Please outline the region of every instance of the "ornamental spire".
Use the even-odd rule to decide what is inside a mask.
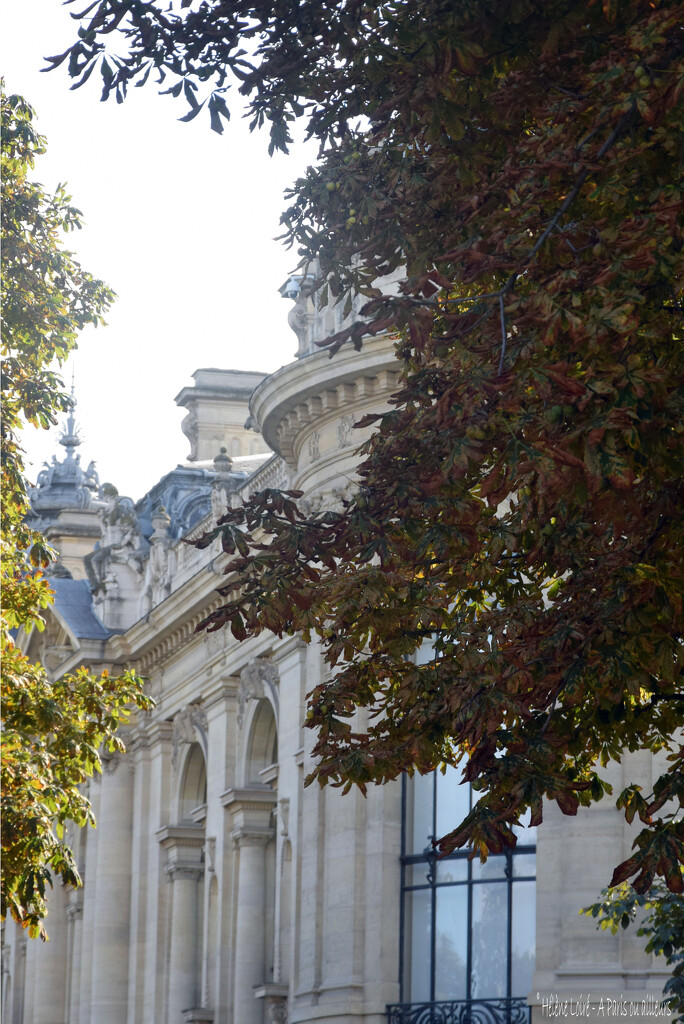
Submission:
[[[74,456],[72,451],[82,443],[75,420],[74,411],[76,407],[77,403],[75,396],[74,368],[72,366],[72,376],[69,413],[59,438],[59,443],[65,447],[67,451],[67,459],[72,459]]]

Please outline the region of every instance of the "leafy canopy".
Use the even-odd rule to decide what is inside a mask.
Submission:
[[[115,732],[129,705],[150,706],[135,675],[93,677],[84,669],[52,683],[43,665],[31,663],[16,642],[17,633],[44,629],[43,614],[54,598],[44,571],[55,556],[41,535],[27,525],[28,504],[19,434],[25,423],[48,428],[70,404],[59,376],[49,368],[55,359],[61,363],[76,344],[77,333],[88,323],[100,324],[114,293],[85,272],[62,246],[62,232],[80,226],[80,215],[61,186],[52,196],[28,178],[36,156],[45,151],[45,140],[33,130],[33,109],[19,96],[6,94],[2,89],[2,454],[0,542],[3,603],[0,627],[2,662],[2,920],[7,912],[33,936],[47,937],[42,922],[47,913],[46,889],[54,873],[73,886],[81,883],[72,853],[64,839],[64,823],[95,824],[89,803],[81,788],[95,769],[100,770],[99,745],[124,749]]]
[[[640,894],[659,876],[680,893],[684,826],[674,813],[682,798],[682,656],[682,213],[684,4],[666,0],[432,0],[260,2],[95,0],[82,15],[79,39],[51,64],[66,62],[77,87],[99,67],[105,100],[155,76],[165,92],[186,98],[189,120],[206,105],[216,131],[227,115],[226,94],[236,83],[255,125],[270,124],[271,148],[287,148],[290,121],[301,116],[321,145],[321,162],[294,185],[283,221],[304,266],[320,260],[320,301],[365,295],[364,319],[330,340],[331,352],[366,335],[394,332],[402,385],[362,452],[359,494],[340,511],[304,517],[293,496],[263,491],[223,517],[214,533],[232,553],[224,605],[208,618],[203,628],[229,626],[238,639],[266,630],[320,637],[332,678],[310,694],[308,724],[318,732],[316,779],[348,787],[459,762],[481,798],[468,817],[437,843],[443,853],[471,842],[482,855],[515,844],[512,828],[528,808],[538,824],[546,797],[569,815],[608,792],[600,767],[638,749],[667,752],[666,768],[649,794],[629,785],[616,799],[628,819],[642,822],[631,857],[615,869],[613,884],[631,877]],[[382,296],[377,279],[405,267],[398,296]],[[428,642],[435,656],[418,667],[409,656]]]
[[[637,935],[647,938],[645,949],[646,953],[664,956],[667,964],[675,969],[663,988],[669,1010],[676,1014],[672,1024],[680,1024],[684,1019],[684,901],[661,883],[657,883],[645,894],[637,894],[628,883],[624,882],[612,889],[603,889],[599,901],[580,911],[598,920],[598,927],[616,934],[620,928],[624,929],[637,920]]]

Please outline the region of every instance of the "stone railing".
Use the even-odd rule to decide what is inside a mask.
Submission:
[[[245,482],[239,493],[242,498],[247,498],[249,494],[269,488],[287,489],[290,485],[290,474],[284,461],[279,456],[274,455]]]

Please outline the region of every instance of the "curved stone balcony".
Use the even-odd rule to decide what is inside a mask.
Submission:
[[[250,402],[251,412],[269,446],[281,456],[291,470],[293,486],[308,491],[321,488],[329,477],[338,477],[347,469],[345,462],[349,459],[349,477],[353,474],[353,452],[369,436],[370,428],[354,429],[352,425],[367,413],[385,411],[388,407],[388,398],[398,387],[399,369],[392,340],[387,336],[365,340],[360,352],[346,346],[331,359],[326,351],[312,353],[270,375],[255,389]]]

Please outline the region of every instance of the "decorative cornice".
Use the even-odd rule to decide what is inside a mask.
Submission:
[[[169,633],[161,640],[142,655],[136,662],[136,670],[142,674],[148,674],[151,668],[162,665],[173,656],[182,648],[187,647],[194,641],[199,644],[204,638],[195,632],[196,628],[202,620],[222,605],[226,599],[215,596],[209,601],[200,610]]]
[[[183,1010],[181,1014],[184,1024],[213,1024],[214,1018],[214,1011],[207,1008],[194,1008]]]
[[[225,791],[220,797],[222,805],[234,814],[240,811],[266,811],[271,812],[277,801],[277,795],[272,789],[265,787],[261,789],[239,789],[231,788]]]
[[[298,455],[295,440],[305,426],[324,418],[348,414],[350,406],[385,396],[395,390],[399,376],[399,368],[394,351],[394,344],[387,336],[365,340],[362,353],[344,349],[331,361],[327,352],[312,353],[269,376],[256,388],[250,400],[250,409],[270,447],[278,453],[292,469],[296,467]]]
[[[140,729],[142,743],[143,735],[147,745],[152,746],[160,744],[172,742],[173,734],[173,723],[169,721],[159,720],[154,720]]]
[[[205,833],[203,828],[190,826],[178,826],[166,825],[154,831],[158,841],[166,850],[175,851],[185,848],[192,848],[201,849],[205,842]]]

